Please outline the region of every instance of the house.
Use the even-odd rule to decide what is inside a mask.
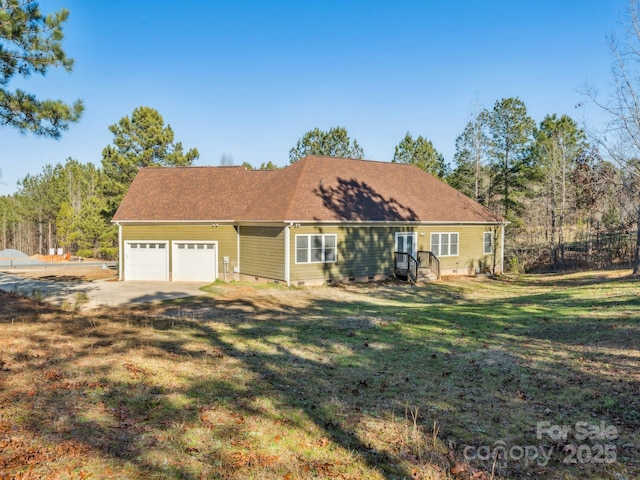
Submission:
[[[248,170],[243,167],[149,167],[140,170],[112,220],[119,228],[120,280],[203,281],[242,279],[273,281],[295,286],[331,282],[387,279],[399,267],[393,252],[406,252],[415,259],[421,251],[431,251],[438,260],[442,274],[471,274],[488,270],[503,270],[505,220],[431,175],[412,165],[316,156],[310,156],[280,170]]]

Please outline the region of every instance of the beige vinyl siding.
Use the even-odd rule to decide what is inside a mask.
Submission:
[[[240,274],[282,281],[285,281],[285,229],[283,226],[279,227],[265,226],[240,226],[240,245],[241,257]]]
[[[290,251],[291,279],[292,283],[314,280],[322,280],[388,275],[393,272],[393,253],[395,245],[395,232],[414,232],[414,227],[373,226],[361,225],[324,225],[320,226],[303,226],[291,229],[291,246]],[[311,234],[335,234],[337,238],[337,261],[333,263],[310,263],[296,264],[296,235],[308,235]]]
[[[236,227],[229,225],[219,225],[215,227],[210,224],[204,225],[187,225],[143,224],[139,225],[122,225],[122,241],[142,240],[195,241],[218,241],[218,277],[223,278],[223,257],[229,257],[228,273],[233,272],[233,268],[238,265],[237,252],[237,238]],[[170,268],[174,259],[170,258],[169,262]],[[124,251],[124,244],[119,247]],[[170,256],[173,249],[169,248]]]
[[[442,271],[446,274],[471,274],[493,267],[493,255],[483,255],[483,232],[495,230],[494,245],[496,266],[500,266],[502,252],[500,244],[502,227],[482,225],[443,225],[413,226],[339,225],[304,226],[290,229],[290,280],[292,284],[314,280],[358,278],[393,274],[393,253],[395,246],[395,233],[400,232],[416,232],[417,250],[431,250],[431,233],[457,232],[459,236],[459,252],[458,256],[440,257]],[[285,281],[285,228],[269,226],[240,226],[240,244],[241,258],[239,263],[237,258],[238,246],[237,227],[226,225],[173,225],[122,225],[122,241],[141,240],[188,240],[217,241],[219,278],[223,276],[223,256],[229,256],[228,274],[239,264],[241,274],[270,279]],[[296,264],[296,235],[335,234],[337,238],[337,261],[333,263],[318,263]]]
[[[371,277],[372,276],[389,275],[393,273],[393,254],[395,247],[395,233],[400,232],[416,232],[417,250],[431,251],[431,233],[458,233],[458,256],[440,257],[441,269],[445,274],[472,274],[486,266],[491,267],[493,263],[492,255],[483,255],[483,232],[497,230],[498,236],[494,238],[494,251],[497,247],[496,265],[500,267],[501,251],[499,245],[501,227],[481,225],[377,226],[373,225],[320,225],[316,226],[303,226],[291,229],[290,246],[291,283],[295,284],[306,281]],[[311,234],[337,234],[337,261],[333,263],[320,263],[296,264],[296,235],[308,235]]]
[[[483,254],[484,231],[497,232],[497,239],[494,234],[494,252],[497,246],[496,266],[500,266],[501,252],[499,247],[501,226],[473,225],[430,225],[417,228],[418,236],[418,250],[431,251],[431,233],[458,233],[458,256],[439,256],[441,271],[445,273],[456,274],[473,274],[493,265],[493,256]]]

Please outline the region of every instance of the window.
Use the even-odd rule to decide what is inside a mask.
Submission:
[[[431,251],[437,256],[443,257],[446,256],[458,256],[459,238],[458,233],[431,233]]]
[[[483,254],[487,255],[492,253],[493,251],[493,233],[491,232],[484,232],[483,241]]]
[[[296,263],[329,263],[336,262],[337,258],[336,251],[336,235],[296,235]]]

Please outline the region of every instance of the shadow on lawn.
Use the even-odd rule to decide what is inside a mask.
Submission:
[[[318,301],[304,308],[278,309],[265,317],[264,304],[250,299],[216,300],[217,309],[227,312],[242,312],[236,321],[223,320],[239,341],[255,340],[273,347],[274,353],[240,352],[205,322],[196,325],[205,338],[244,364],[282,394],[282,406],[299,408],[336,443],[345,449],[355,451],[371,466],[390,478],[410,475],[409,471],[397,467],[405,458],[396,450],[375,448],[347,422],[335,419],[336,399],[356,417],[365,411],[376,417],[388,417],[410,405],[420,406],[424,412],[420,419],[424,428],[436,419],[469,444],[497,441],[497,437],[480,433],[494,430],[494,423],[502,424],[498,431],[513,438],[524,435],[533,443],[536,422],[548,420],[551,413],[558,422],[578,422],[599,416],[626,432],[635,432],[640,425],[640,418],[632,412],[626,414],[625,397],[636,398],[640,392],[637,376],[622,382],[626,372],[638,371],[638,345],[629,338],[637,338],[638,321],[617,325],[614,332],[606,325],[583,320],[594,333],[576,335],[570,295],[561,292],[526,296],[494,302],[498,313],[491,313],[484,302],[464,301],[457,290],[441,286],[430,287],[426,290],[404,288],[395,299],[403,299],[394,306],[383,308],[366,301],[347,304],[329,300]],[[298,345],[309,351],[328,352],[337,344],[350,360],[338,365],[304,357],[279,343],[278,336],[293,337]],[[620,352],[596,352],[585,354],[571,348],[597,338],[597,347],[618,347]],[[519,422],[511,416],[506,424],[499,416],[485,411],[522,411],[528,415]],[[576,307],[610,308],[610,299],[578,301]],[[613,376],[585,365],[585,361],[613,366]],[[264,321],[244,325],[246,312],[259,312]],[[615,299],[615,306],[638,307],[637,298]],[[190,301],[192,308],[208,309],[209,299]],[[530,469],[515,465],[507,475],[524,474]],[[549,318],[547,309],[553,309],[556,303],[566,307]],[[415,328],[413,336],[404,331],[403,325]],[[439,457],[441,466],[455,459]],[[552,356],[564,348],[566,356]],[[531,305],[540,309],[532,313]],[[414,305],[404,304],[410,298]],[[439,405],[444,396],[446,405]]]
[[[485,301],[464,299],[462,287],[440,284],[423,287],[382,285],[375,287],[375,297],[344,301],[327,298],[293,306],[278,303],[267,295],[257,298],[194,298],[185,303],[164,306],[157,311],[129,314],[116,313],[65,323],[64,317],[57,320],[62,334],[76,338],[82,347],[72,352],[52,345],[46,332],[31,336],[34,344],[50,343],[51,352],[46,362],[33,358],[28,365],[35,371],[52,372],[44,394],[34,396],[28,428],[54,440],[75,441],[116,459],[134,464],[145,473],[165,475],[169,472],[156,460],[144,456],[156,446],[149,438],[149,425],[168,433],[179,424],[208,423],[206,414],[219,408],[303,428],[295,412],[312,422],[322,435],[346,452],[353,452],[366,466],[388,479],[413,477],[414,469],[429,463],[445,471],[461,459],[463,445],[481,446],[502,440],[534,445],[536,421],[549,421],[570,424],[596,417],[618,427],[624,440],[632,439],[640,424],[630,405],[640,396],[638,370],[638,320],[575,319],[575,312],[588,306],[609,309],[609,298],[573,300],[568,292],[551,292]],[[66,366],[101,353],[102,349],[120,359],[143,348],[146,356],[172,360],[202,359],[215,373],[217,356],[230,358],[247,369],[249,378],[240,381],[230,372],[209,376],[193,371],[187,387],[154,386],[152,371],[125,362],[131,382],[113,382],[107,365],[93,373],[103,377],[97,385],[77,384],[88,395],[97,395],[111,424],[86,419],[66,398],[70,389],[58,388]],[[366,428],[378,420],[406,416],[408,408],[419,408],[414,415],[426,439],[435,420],[451,451],[416,451],[417,445],[380,443],[386,431]],[[266,471],[274,460],[264,456],[241,459],[216,452],[197,452],[198,445],[183,447],[211,464],[221,462],[241,469],[262,462]],[[246,435],[231,423],[222,422],[206,428],[241,452],[247,450]],[[498,468],[499,473],[511,478],[533,472],[538,466],[518,463]],[[258,398],[269,398],[279,412],[292,418],[276,418],[255,406]],[[308,476],[328,477],[342,468],[316,464],[309,465]],[[197,478],[189,466],[171,466],[173,477]],[[194,351],[180,332],[205,341],[206,350]],[[638,309],[637,298],[616,298],[616,308]],[[590,341],[619,351],[582,351],[583,342]],[[119,330],[117,338],[106,336],[100,326],[131,324]],[[184,408],[169,399],[179,392],[194,401]],[[176,333],[176,338],[158,338],[140,331]],[[54,423],[51,418],[69,418],[70,429]],[[537,476],[551,478],[555,473],[539,469]],[[595,367],[602,364],[611,366],[613,373]],[[575,332],[576,325],[594,330]],[[489,472],[492,465],[478,465]],[[552,467],[564,468],[558,460]],[[621,460],[627,452],[619,450]]]
[[[34,355],[25,352],[16,357],[33,376],[40,377],[31,390],[19,393],[25,409],[31,413],[23,426],[33,433],[48,438],[47,443],[72,442],[79,452],[95,450],[118,461],[131,462],[148,474],[170,475],[182,478],[198,478],[187,468],[173,467],[169,470],[144,457],[152,446],[145,439],[149,425],[161,426],[169,432],[177,423],[192,423],[202,421],[202,411],[224,403],[226,410],[240,412],[243,416],[264,414],[252,406],[251,399],[263,396],[271,398],[289,412],[300,410],[333,442],[348,451],[355,452],[364,462],[387,478],[409,477],[410,473],[394,463],[394,455],[375,449],[337,421],[333,414],[334,408],[318,392],[346,396],[346,409],[367,410],[367,402],[357,400],[357,389],[373,387],[372,370],[353,365],[354,370],[365,373],[347,379],[351,384],[333,386],[331,371],[337,368],[317,359],[303,358],[270,338],[273,334],[295,335],[304,347],[323,340],[315,336],[318,327],[309,335],[297,309],[282,309],[267,311],[247,300],[237,300],[213,306],[213,300],[193,299],[191,309],[204,309],[209,317],[223,317],[225,326],[230,327],[240,339],[260,341],[274,349],[273,354],[243,351],[221,338],[220,331],[201,320],[176,321],[140,315],[136,318],[119,316],[114,322],[125,321],[131,327],[122,329],[116,339],[104,334],[100,328],[115,320],[109,314],[99,317],[78,317],[72,321],[51,309],[23,309],[21,316],[51,316],[47,322],[57,336],[71,337],[79,348],[70,350],[51,341],[51,331],[32,332],[29,339],[33,349],[46,349],[46,356]],[[178,361],[211,354],[187,349],[184,340],[159,340],[152,335],[146,338],[140,328],[170,332],[186,328],[196,337],[204,338],[214,349],[213,356],[224,355],[242,362],[256,378],[252,385],[214,378],[194,379],[186,389],[153,385],[153,371],[124,362],[132,381],[112,381],[109,366],[92,367],[90,376],[101,380],[82,381],[83,374],[66,370],[69,366],[80,363],[106,350],[111,357],[126,359],[128,355],[142,349],[155,351],[155,355]],[[333,326],[343,331],[347,347],[357,353],[356,365],[363,360],[365,347],[360,332],[374,326],[368,321],[338,321]],[[110,419],[107,423],[87,418],[72,399],[79,390],[103,406],[103,414]],[[219,427],[215,433],[232,444],[238,441],[240,451],[244,448],[237,432],[230,425],[228,431]],[[167,399],[177,392],[195,400],[193,405],[182,408]],[[307,469],[309,477],[325,474],[340,466],[312,465]],[[321,313],[326,309],[341,310],[346,307],[338,303],[327,302],[313,309]],[[228,463],[239,462],[238,468],[245,466],[242,460],[228,457],[217,459]],[[319,328],[329,330],[333,327],[329,319]],[[245,312],[253,309],[259,321]],[[44,452],[40,460],[50,458],[51,452]],[[40,459],[31,452],[31,460],[35,463]],[[255,324],[251,328],[244,328],[247,321]],[[250,462],[268,461],[253,458]],[[281,367],[288,366],[284,375]],[[11,458],[4,463],[11,466]]]
[[[0,272],[0,291],[22,295],[29,297],[38,297],[44,300],[56,301],[68,297],[70,292],[77,294],[87,294],[98,287],[94,284],[89,283],[79,277],[73,276],[57,277],[56,283],[46,279],[33,279],[4,273]]]

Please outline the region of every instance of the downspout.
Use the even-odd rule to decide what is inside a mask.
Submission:
[[[237,261],[238,279],[240,279],[240,229],[240,224],[237,224]]]
[[[289,225],[285,225],[285,246],[284,250],[285,258],[285,280],[288,287],[290,286],[290,230],[294,223],[290,222],[289,221]]]
[[[501,229],[501,274],[505,274],[504,265],[505,243],[505,230],[506,224],[503,223]]]
[[[119,222],[115,222],[118,227],[118,242],[119,246],[118,251],[118,261],[119,267],[118,271],[119,277],[119,281],[123,281],[123,261],[124,263],[123,254],[123,249],[124,249],[122,237],[122,226]]]

